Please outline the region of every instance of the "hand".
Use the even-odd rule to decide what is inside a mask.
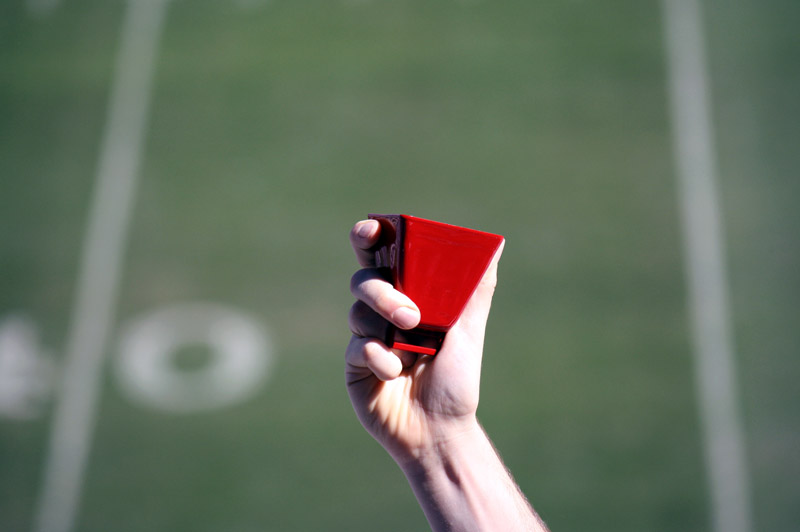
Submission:
[[[401,464],[418,459],[420,455],[466,434],[481,431],[476,418],[479,395],[480,371],[485,327],[496,282],[497,265],[503,249],[501,245],[461,316],[446,336],[438,354],[432,357],[388,348],[383,341],[390,323],[402,329],[412,329],[419,323],[421,313],[413,301],[392,287],[375,268],[374,256],[370,249],[379,241],[380,227],[375,220],[364,220],[355,225],[350,234],[351,243],[362,269],[352,277],[351,291],[358,301],[351,308],[349,320],[353,335],[346,351],[346,381],[350,399],[362,425]]]

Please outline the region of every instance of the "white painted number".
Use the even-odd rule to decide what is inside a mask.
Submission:
[[[30,319],[21,315],[11,315],[0,321],[0,416],[18,419],[31,419],[37,417],[42,413],[42,409],[51,392],[53,379],[53,359],[42,353],[39,344],[37,327]]]
[[[149,313],[131,322],[124,330],[114,368],[120,389],[132,402],[170,412],[183,413],[221,408],[244,400],[255,394],[267,376],[272,354],[268,334],[256,320],[235,309],[210,303],[194,303],[172,306]],[[193,348],[205,348],[208,356],[202,359],[199,367],[189,369],[181,368],[177,359],[182,349]]]

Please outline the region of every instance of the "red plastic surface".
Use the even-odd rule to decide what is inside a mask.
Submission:
[[[458,319],[489,265],[493,256],[503,241],[503,236],[405,215],[386,215],[370,214],[369,218],[377,220],[381,225],[381,238],[375,250],[377,266],[389,268],[393,285],[416,303],[421,312],[421,322],[416,330],[394,332],[405,336],[405,341],[391,339],[396,347],[427,354],[432,348],[430,339],[439,335],[439,341]],[[415,332],[425,341],[414,341]],[[419,349],[407,349],[408,345]],[[441,333],[434,336],[431,332]]]
[[[435,355],[439,349],[435,348],[429,348],[406,343],[395,341],[392,344],[392,348],[415,352],[417,353],[429,355]]]

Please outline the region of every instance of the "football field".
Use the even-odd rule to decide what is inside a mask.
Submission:
[[[800,18],[800,3],[793,0],[498,1],[476,0],[3,0],[0,4],[0,532],[412,532],[429,528],[400,470],[359,425],[348,402],[343,373],[350,277],[357,267],[346,236],[353,223],[372,212],[409,214],[505,235],[507,240],[486,338],[479,417],[519,484],[553,532],[794,532],[800,524]]]

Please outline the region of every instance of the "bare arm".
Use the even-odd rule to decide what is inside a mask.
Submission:
[[[547,531],[546,527],[530,505],[499,458],[489,439],[480,427],[476,426],[474,430],[438,447],[420,459],[401,465],[434,531]]]
[[[543,532],[547,529],[524,497],[501,461],[476,418],[484,331],[496,282],[496,271],[502,248],[497,254],[459,320],[447,335],[439,353],[433,357],[389,349],[381,340],[389,323],[405,329],[413,328],[420,321],[419,311],[412,301],[396,290],[377,273],[369,249],[377,242],[380,228],[375,221],[361,221],[351,230],[351,242],[362,269],[353,276],[350,289],[357,300],[350,311],[350,325],[353,335],[346,352],[346,380],[351,401],[362,424],[396,461],[405,474],[434,531],[494,531],[501,532],[532,531]]]

